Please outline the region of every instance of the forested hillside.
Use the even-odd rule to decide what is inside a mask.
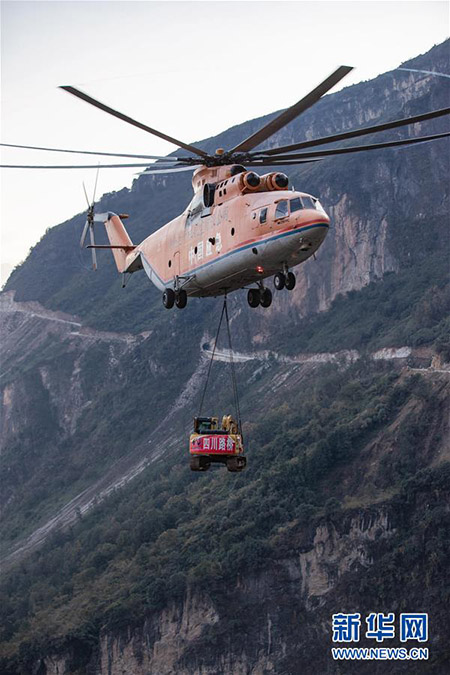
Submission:
[[[187,438],[208,367],[207,352],[217,326],[222,300],[189,300],[186,310],[167,312],[142,271],[122,290],[109,253],[102,256],[98,273],[89,272],[89,255],[80,254],[78,243],[84,214],[49,231],[11,277],[0,301],[3,334],[1,478],[3,580],[0,599],[2,621],[0,669],[7,675],[155,673],[199,674],[340,672],[330,657],[332,614],[338,612],[430,612],[430,662],[422,666],[445,674],[448,661],[450,457],[448,402],[450,343],[448,264],[449,157],[448,140],[326,160],[289,172],[293,186],[319,196],[334,225],[318,256],[298,268],[296,291],[277,293],[269,310],[250,310],[240,292],[229,298],[234,347],[247,356],[236,366],[249,468],[236,476],[219,469],[194,475],[188,467]],[[394,71],[329,96],[270,140],[274,146],[448,106],[449,80],[424,74]],[[138,178],[131,189],[103,196],[97,209],[131,213],[129,233],[136,243],[185,208],[191,196],[190,178],[183,175]],[[233,399],[227,362],[214,362],[206,406],[212,415],[229,411]],[[251,133],[269,117],[244,123],[198,145],[208,150],[231,146]],[[450,73],[448,42],[407,63],[408,67]],[[413,133],[436,133],[448,129],[448,118],[426,122]],[[404,662],[390,662],[390,672],[411,672]],[[377,140],[405,137],[409,130],[381,134]],[[386,664],[372,662],[370,673],[385,673]],[[359,672],[357,665],[347,662],[345,673]]]

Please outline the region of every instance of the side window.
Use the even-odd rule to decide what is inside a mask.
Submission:
[[[259,221],[261,224],[265,223],[267,220],[267,208],[263,208],[260,212]]]
[[[291,213],[292,213],[303,208],[300,198],[290,199],[290,209]]]
[[[288,216],[288,201],[286,200],[282,200],[277,204],[275,214],[275,219],[279,219]]]

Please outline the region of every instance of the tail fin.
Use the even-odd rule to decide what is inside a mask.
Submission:
[[[111,248],[118,271],[121,273],[125,271],[127,267],[127,256],[135,247],[130,238],[119,216],[111,212],[107,213],[95,215],[95,221],[104,223],[110,244],[110,246],[98,246],[95,248]]]

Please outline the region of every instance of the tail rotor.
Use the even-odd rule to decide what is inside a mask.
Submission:
[[[80,241],[80,247],[83,248],[88,231],[89,231],[91,247],[95,247],[94,224],[94,212],[95,198],[98,179],[99,169],[97,169],[93,197],[91,204],[89,200],[84,182],[83,183],[83,189],[88,207],[86,221],[82,233]],[[95,248],[91,248],[92,257],[92,265],[94,270],[97,270],[97,260]]]

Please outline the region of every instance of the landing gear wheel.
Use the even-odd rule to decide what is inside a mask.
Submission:
[[[274,277],[274,285],[277,290],[281,290],[285,287],[286,279],[284,274],[282,273],[276,273]]]
[[[177,308],[181,309],[186,307],[187,301],[187,294],[185,290],[181,290],[177,293],[175,301]]]
[[[173,290],[169,288],[163,292],[162,300],[163,298],[163,304],[166,309],[170,309],[173,307],[175,300],[175,294]]]
[[[259,290],[260,289],[249,289],[247,297],[248,303],[252,308],[256,308],[260,304],[261,298],[261,294]]]
[[[246,464],[246,458],[241,456],[235,457],[229,457],[226,462],[227,470],[230,472],[240,472],[245,468]]]
[[[286,276],[285,285],[286,289],[290,291],[293,290],[296,284],[296,279],[295,275],[291,272],[287,272],[289,273]]]
[[[260,302],[261,306],[265,308],[269,307],[271,305],[272,301],[272,293],[270,289],[268,288],[264,288],[260,295],[261,295]]]

